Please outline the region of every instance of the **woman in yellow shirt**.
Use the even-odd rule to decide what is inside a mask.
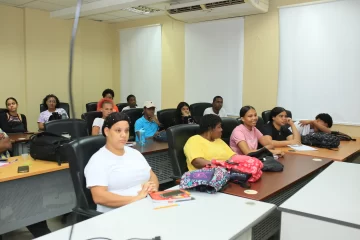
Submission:
[[[232,150],[221,138],[222,132],[222,128],[221,126],[222,122],[220,117],[216,115],[211,114],[205,115],[201,118],[199,134],[189,138],[184,147],[184,153],[186,157],[187,165],[189,171],[191,171],[205,167],[213,159],[225,161],[231,159],[235,154]]]

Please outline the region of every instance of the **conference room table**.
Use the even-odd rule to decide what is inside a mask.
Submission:
[[[355,240],[360,240],[360,209],[359,205],[360,199],[360,188],[359,181],[360,165],[352,163],[334,162],[314,179],[286,201],[279,208],[282,214],[281,225],[281,239],[292,240],[315,239],[338,240],[338,239]]]
[[[170,158],[168,152],[168,142],[163,142],[155,141],[152,139],[147,139],[145,144],[141,145],[137,142],[133,147],[142,153],[151,167],[154,172],[157,176],[159,180],[160,184],[170,182],[174,180],[171,177],[173,176],[173,171]]]
[[[318,150],[315,151],[294,151],[292,148],[288,147],[277,148],[289,154],[293,154],[311,156],[321,158],[326,158],[331,159],[335,161],[343,161],[352,162],[360,157],[360,138],[356,138],[355,137],[356,141],[342,141],[340,142],[340,146],[336,149],[331,150],[329,149],[313,147]]]
[[[115,240],[142,239],[154,239],[158,235],[163,240],[204,239],[209,240],[226,240],[230,239],[245,240],[251,240],[252,228],[255,224],[263,219],[275,210],[276,206],[272,204],[237,197],[221,193],[212,194],[197,192],[191,192],[192,197],[196,199],[179,203],[179,206],[159,209],[155,209],[151,200],[147,198],[116,209],[106,213],[73,225],[72,240],[97,239],[111,239]],[[70,239],[71,226],[38,238],[40,240],[59,240]],[[177,186],[172,189],[177,189]]]
[[[69,170],[69,163],[63,163],[59,166],[56,162],[34,160],[29,156],[25,160],[21,155],[7,159],[10,164],[0,167],[0,216],[1,220],[0,229],[0,235],[4,233],[18,229],[26,226],[32,224],[71,212],[76,203],[76,198]],[[29,172],[25,173],[18,173],[18,166],[29,165]]]
[[[263,172],[261,178],[256,182],[251,184],[251,188],[247,189],[243,188],[238,185],[233,183],[229,183],[228,187],[221,192],[236,196],[265,202],[274,204],[278,206],[280,205],[318,175],[323,170],[329,166],[332,162],[330,159],[321,159],[310,156],[297,155],[293,154],[286,154],[278,160],[285,166],[282,172]],[[279,231],[281,223],[281,216],[279,211],[274,211],[273,213],[253,228],[253,239],[258,240],[267,239]],[[248,190],[257,191],[251,194],[247,194]]]

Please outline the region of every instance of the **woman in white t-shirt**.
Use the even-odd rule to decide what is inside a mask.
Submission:
[[[106,212],[142,199],[146,197],[149,192],[158,191],[159,184],[158,179],[142,154],[138,151],[130,147],[125,146],[129,136],[129,124],[130,120],[126,114],[116,112],[110,114],[105,120],[102,129],[103,134],[106,138],[106,145],[93,155],[86,166],[84,171],[86,179],[86,185],[90,190],[94,201],[97,205],[97,211],[102,212]]]
[[[113,112],[113,101],[111,100],[104,100],[102,103],[100,111],[102,112],[102,118],[95,118],[93,122],[92,129],[92,134],[90,134],[94,136],[103,134],[102,133],[102,128],[104,121],[104,120],[109,114]]]

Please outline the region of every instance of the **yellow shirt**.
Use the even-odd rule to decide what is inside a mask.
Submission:
[[[189,171],[197,170],[191,163],[194,159],[198,158],[202,158],[210,161],[214,159],[219,160],[225,161],[231,158],[235,154],[229,146],[221,139],[216,139],[215,141],[211,142],[199,135],[195,135],[188,139],[184,147],[184,153],[186,157],[187,165]]]

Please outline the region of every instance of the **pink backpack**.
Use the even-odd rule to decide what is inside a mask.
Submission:
[[[211,164],[215,166],[220,166],[225,168],[230,171],[232,169],[240,172],[253,174],[252,175],[249,179],[248,182],[255,182],[261,177],[262,173],[261,169],[263,168],[263,163],[259,160],[256,158],[244,155],[234,155],[231,159],[226,161],[213,160],[212,159]]]

